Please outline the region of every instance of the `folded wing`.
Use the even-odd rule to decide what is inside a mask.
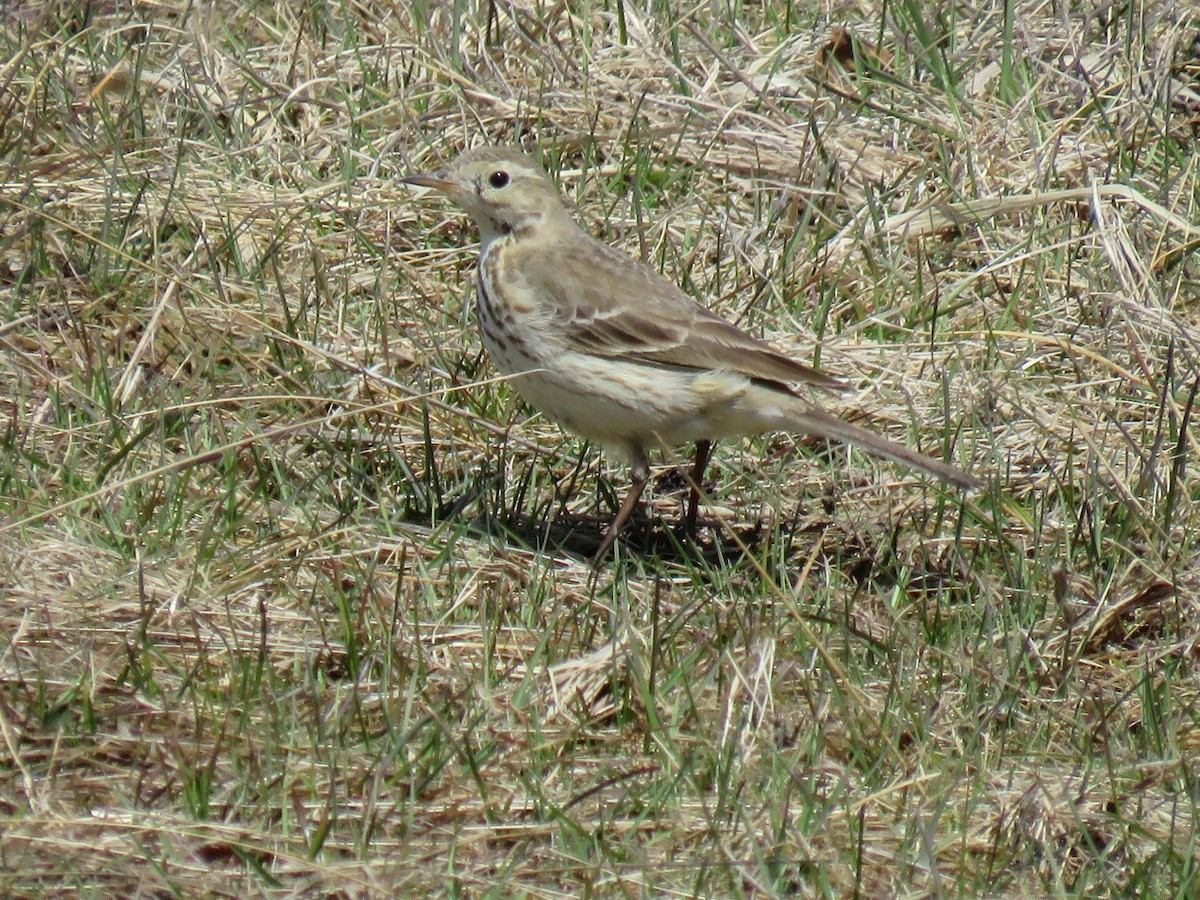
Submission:
[[[580,351],[604,357],[633,359],[650,364],[695,369],[720,369],[733,371],[782,388],[792,384],[806,384],[829,389],[845,388],[841,381],[787,357],[694,301],[656,271],[593,239],[559,242],[540,265],[525,268],[543,294],[557,302],[555,312],[567,341]]]

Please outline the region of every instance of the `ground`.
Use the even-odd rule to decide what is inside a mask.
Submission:
[[[0,891],[6,895],[207,895],[1194,896],[1197,892],[1200,525],[1195,402],[1200,379],[1199,9],[1195,3],[1061,4],[570,3],[164,2],[6,4],[0,16],[0,616]],[[986,479],[969,496],[838,445],[784,433],[717,447],[698,546],[679,535],[687,447],[659,458],[640,519],[594,579],[586,557],[628,481],[623,469],[522,406],[482,353],[471,310],[475,230],[454,208],[396,182],[483,142],[520,146],[543,161],[586,230],[652,265],[752,333],[852,384],[825,407]]]

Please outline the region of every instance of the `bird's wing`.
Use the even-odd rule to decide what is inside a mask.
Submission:
[[[579,232],[579,240],[559,242],[541,254],[537,265],[522,267],[529,284],[555,303],[554,313],[569,344],[584,352],[610,358],[627,358],[659,365],[699,369],[723,369],[738,372],[754,379],[783,384],[803,383],[830,389],[843,389],[845,383],[784,355],[697,303],[655,270]]]

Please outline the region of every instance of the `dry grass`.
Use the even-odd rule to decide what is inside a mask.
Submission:
[[[165,3],[9,3],[0,14],[0,415],[0,891],[6,894],[447,894],[1194,895],[1196,891],[1200,525],[1195,400],[1200,371],[1197,7],[1183,3],[1125,4],[1090,13],[1047,3],[935,6],[744,4],[569,4]],[[594,233],[648,259],[745,326],[859,384],[840,411],[989,477],[990,489],[964,503],[886,464],[783,434],[719,450],[712,497],[738,534],[758,526],[752,552],[713,559],[628,547],[592,592],[586,565],[556,541],[605,517],[625,474],[599,467],[595,453],[518,407],[482,359],[469,312],[472,229],[460,215],[395,187],[397,173],[430,167],[483,140],[536,150]],[[650,508],[671,521],[681,493],[661,479]],[[858,35],[858,72],[847,43],[826,47],[838,24]]]

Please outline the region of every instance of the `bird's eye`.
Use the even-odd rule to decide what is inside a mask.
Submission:
[[[508,185],[510,181],[510,175],[505,171],[499,170],[492,173],[488,176],[488,182],[493,189],[501,189]]]

